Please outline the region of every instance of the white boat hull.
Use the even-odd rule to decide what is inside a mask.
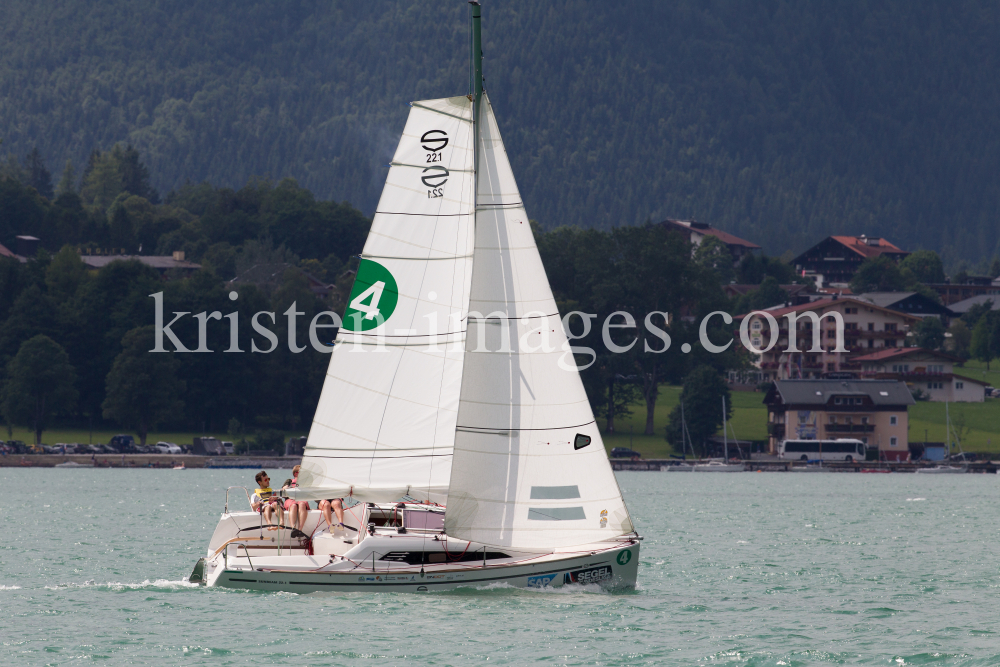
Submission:
[[[291,538],[289,530],[271,531],[261,527],[259,514],[252,512],[224,514],[213,536],[206,557],[200,560],[190,580],[207,586],[298,593],[375,591],[388,592],[428,592],[502,585],[518,588],[554,588],[569,585],[592,585],[609,590],[625,590],[635,587],[638,571],[639,540],[625,538],[544,553],[489,546],[449,538],[440,532],[404,531],[380,527],[370,533],[360,528],[368,523],[370,513],[359,517],[350,512],[344,517],[349,529],[330,533],[317,512],[312,511],[304,530],[313,535],[310,555],[304,541]],[[421,563],[411,553],[433,561]]]
[[[742,464],[711,463],[709,464],[699,464],[694,466],[693,472],[744,472],[746,467]]]
[[[967,472],[966,468],[950,467],[935,467],[931,468],[918,468],[915,472],[919,474],[963,474]]]

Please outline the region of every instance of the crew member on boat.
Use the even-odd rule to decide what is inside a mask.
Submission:
[[[258,485],[251,499],[251,506],[253,510],[262,514],[269,525],[268,530],[276,530],[284,525],[284,515],[281,502],[269,485],[270,479],[266,472],[262,470],[256,474],[255,479]],[[276,515],[278,519],[278,525],[273,525],[272,518]]]

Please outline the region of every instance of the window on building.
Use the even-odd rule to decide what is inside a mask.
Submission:
[[[891,437],[890,440],[890,446],[893,447],[897,446],[898,441],[897,437]]]
[[[829,424],[836,424],[837,422],[837,417],[834,415],[829,415]]]
[[[867,325],[867,330],[870,331],[875,331],[875,326],[874,322],[869,322]]]
[[[964,382],[957,381],[955,384],[955,388],[958,389],[963,389],[964,387]]]
[[[887,339],[885,342],[885,347],[891,348],[895,348],[896,346],[896,340],[894,339]]]
[[[848,415],[845,419],[845,423],[849,425],[852,425],[853,423],[853,417],[849,416]]]
[[[886,323],[884,329],[887,332],[896,332],[897,330],[897,324],[893,323]]]
[[[826,364],[827,370],[828,371],[836,371],[836,364],[832,362]]]
[[[869,417],[861,417],[861,422],[864,426],[865,425],[869,423]]]
[[[867,447],[868,443],[868,439],[867,437],[863,437],[864,438],[861,438],[862,441]]]
[[[761,325],[760,321],[755,320],[752,325],[752,329],[755,330],[759,330],[761,329]]]
[[[854,401],[854,405],[862,405],[863,403],[863,399],[861,398],[855,398]]]
[[[897,416],[895,415],[891,415],[890,418],[890,425],[897,425]]]

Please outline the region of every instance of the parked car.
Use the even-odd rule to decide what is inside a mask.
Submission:
[[[136,446],[133,436],[125,434],[120,434],[112,437],[108,444],[118,452],[123,453],[140,453]]]
[[[611,451],[610,458],[626,458],[637,459],[641,458],[641,454],[631,449],[623,447],[614,447]]]
[[[159,441],[155,446],[160,453],[167,454],[181,454],[184,452],[177,444],[164,441]]]

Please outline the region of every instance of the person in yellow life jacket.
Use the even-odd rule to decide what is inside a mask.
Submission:
[[[269,484],[271,480],[265,471],[259,471],[255,477],[258,486],[251,498],[251,505],[254,511],[262,514],[269,525],[268,530],[276,530],[284,525],[284,515],[281,502]],[[273,525],[272,518],[276,515],[278,519],[278,525]]]

